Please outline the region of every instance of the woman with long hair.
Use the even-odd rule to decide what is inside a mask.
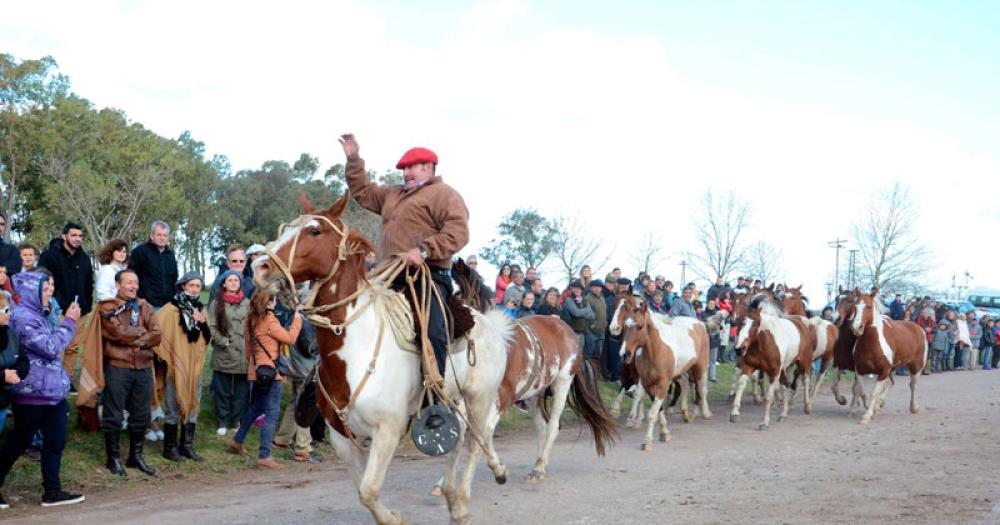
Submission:
[[[547,290],[543,296],[542,304],[537,308],[537,315],[553,315],[559,317],[562,315],[562,309],[560,305],[560,294],[558,288],[552,287]]]
[[[95,290],[97,302],[117,297],[117,290],[115,286],[115,275],[120,271],[126,268],[126,264],[129,254],[129,249],[127,243],[120,239],[113,239],[104,245],[97,254],[100,266],[97,272]]]
[[[229,446],[230,452],[241,455],[247,454],[243,444],[254,420],[262,414],[266,417],[262,427],[257,463],[258,468],[275,469],[282,466],[270,457],[280,411],[280,401],[284,377],[278,370],[278,359],[282,344],[294,345],[302,326],[302,317],[296,314],[288,330],[283,328],[274,313],[276,297],[257,289],[250,301],[249,310],[245,323],[245,342],[248,365],[247,372],[251,385],[251,396],[250,405],[244,414],[239,428]]]
[[[210,302],[208,320],[212,335],[213,352],[211,362],[211,368],[213,372],[212,390],[217,422],[217,436],[225,436],[228,430],[236,428],[246,410],[249,396],[248,368],[246,354],[244,325],[248,312],[250,298],[243,293],[241,275],[234,270],[228,270],[221,275],[222,283],[221,292]]]
[[[504,263],[499,272],[496,281],[496,303],[499,307],[504,305],[503,297],[506,289],[511,281],[511,275],[512,269],[510,263]]]

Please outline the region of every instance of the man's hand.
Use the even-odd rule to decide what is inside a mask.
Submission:
[[[420,253],[419,248],[413,248],[406,252],[404,258],[404,262],[409,266],[413,267],[417,267],[421,266],[424,262],[424,260]]]
[[[205,321],[205,317],[201,310],[199,309],[200,310],[195,310],[192,314],[192,318],[198,323],[204,323]]]
[[[345,155],[348,159],[354,158],[359,155],[359,145],[352,133],[345,133],[338,139],[343,148]]]
[[[16,371],[12,369],[6,369],[4,375],[4,380],[6,384],[14,385],[19,384],[21,380]]]
[[[0,326],[8,326],[10,317],[10,313],[8,312],[9,313],[0,314]]]
[[[74,322],[78,321],[81,315],[81,311],[78,303],[75,302],[70,304],[64,316],[74,321]]]

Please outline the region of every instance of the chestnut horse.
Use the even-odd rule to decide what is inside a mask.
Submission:
[[[743,324],[749,310],[750,293],[734,295],[731,325],[737,327],[737,331]],[[765,387],[763,375],[758,371],[754,371],[749,379],[751,386],[751,394],[755,405],[760,405],[764,402]],[[743,374],[738,364],[739,360],[739,348],[736,349],[737,358],[731,383],[731,388],[729,394],[729,399],[734,399],[740,378]],[[736,338],[734,336],[734,348]]]
[[[388,283],[369,283],[365,274],[365,256],[374,249],[365,236],[348,228],[340,218],[349,198],[347,193],[327,210],[318,211],[301,195],[303,214],[283,228],[278,239],[268,244],[267,254],[253,262],[258,288],[276,294],[282,287],[311,280],[313,292],[304,310],[317,328],[320,358],[317,368],[317,404],[331,430],[331,439],[338,457],[347,463],[358,490],[359,498],[378,524],[406,524],[402,515],[383,506],[379,500],[379,493],[395,451],[407,429],[410,417],[418,410],[423,392],[419,353],[404,349],[393,334],[391,308],[399,303],[397,293],[387,289]],[[473,311],[474,324],[467,337],[455,339],[451,352],[459,352],[447,360],[444,391],[449,398],[457,400],[480,436],[486,436],[484,423],[495,417],[497,393],[503,376],[512,324],[500,311],[484,315]],[[469,490],[481,449],[469,440],[469,457],[461,486],[456,487],[455,480],[461,445],[455,449],[444,487],[453,523],[469,523]],[[492,451],[487,460],[498,482],[506,482],[507,469]],[[476,349],[475,367],[466,351],[472,340]],[[370,438],[370,446],[361,444]]]
[[[860,422],[863,426],[869,424],[873,416],[877,414],[894,382],[892,373],[897,367],[906,366],[910,374],[910,387],[911,393],[910,410],[914,415],[919,411],[915,396],[916,383],[927,361],[928,346],[924,330],[914,322],[886,320],[883,316],[876,289],[869,295],[855,289],[854,293],[857,298],[850,328],[858,338],[854,350],[854,368],[858,383],[870,373],[876,376],[871,392],[867,409]]]
[[[603,456],[607,445],[615,440],[617,433],[617,424],[607,411],[600,396],[595,372],[581,356],[576,335],[566,323],[554,316],[532,316],[516,321],[508,349],[506,365],[495,408],[486,424],[486,432],[491,436],[501,414],[517,401],[525,399],[530,409],[538,437],[538,458],[526,481],[533,483],[544,480],[551,451],[558,435],[561,417],[567,402],[591,429],[597,454]],[[476,304],[476,291],[481,290],[481,278],[460,260],[454,266],[453,277],[459,285],[458,292],[465,304]],[[547,393],[552,395],[552,407],[546,411],[544,405]]]
[[[807,414],[811,411],[808,395],[812,364],[811,356],[814,344],[810,338],[808,329],[804,325],[784,316],[767,295],[759,294],[750,299],[749,311],[738,334],[737,347],[743,350],[738,363],[741,374],[732,407],[730,422],[737,422],[740,417],[740,406],[743,392],[751,374],[757,370],[767,375],[770,383],[765,394],[765,404],[763,421],[757,429],[764,430],[769,429],[770,411],[780,380],[782,389],[783,409],[777,421],[783,420],[788,414],[790,395],[787,387],[790,381],[804,380],[807,403]],[[791,374],[793,367],[798,367],[798,376]]]
[[[696,377],[700,398],[702,416],[707,420],[712,417],[707,401],[707,376],[709,353],[709,336],[705,324],[693,318],[681,317],[666,319],[655,316],[649,311],[648,303],[643,303],[626,322],[628,328],[624,337],[621,354],[625,363],[634,362],[644,389],[653,399],[648,415],[647,431],[642,450],[651,451],[653,431],[658,420],[660,427],[660,441],[665,442],[669,440],[666,416],[661,409],[673,381],[688,374],[689,380],[679,380],[681,409],[685,422],[690,422],[692,418],[688,408],[688,385],[691,378]]]
[[[827,372],[833,360],[834,352],[838,335],[837,326],[817,316],[808,317],[806,308],[806,304],[801,292],[802,286],[791,288],[786,284],[782,302],[786,316],[800,316],[809,327],[816,342],[813,354],[813,360],[821,359],[821,366],[818,378],[815,379],[811,397],[814,399],[825,378]]]

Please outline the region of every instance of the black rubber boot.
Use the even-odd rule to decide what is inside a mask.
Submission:
[[[145,436],[143,431],[137,432],[130,432],[129,436],[130,444],[130,448],[128,457],[126,461],[126,466],[130,468],[135,468],[150,476],[155,475],[156,470],[146,464],[142,455]]]
[[[106,454],[107,458],[106,467],[112,474],[124,477],[128,475],[120,460],[119,432],[104,432]]]
[[[196,423],[188,423],[183,426],[182,441],[179,451],[180,456],[188,458],[197,462],[203,461],[203,458],[196,453],[193,448],[193,444],[196,427]]]
[[[165,424],[164,427],[163,453],[163,457],[168,460],[177,462],[181,460],[181,455],[178,450],[178,425],[174,424]]]

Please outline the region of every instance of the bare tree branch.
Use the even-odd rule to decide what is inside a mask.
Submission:
[[[593,268],[603,268],[611,258],[598,239],[590,235],[587,229],[578,216],[558,218],[555,222],[557,232],[555,238],[555,254],[569,283],[573,280],[583,265],[589,265]]]
[[[726,277],[732,271],[744,264],[747,257],[747,249],[741,242],[741,235],[750,215],[750,204],[738,198],[732,190],[719,199],[714,198],[710,188],[703,194],[700,214],[695,215],[692,219],[701,249],[701,253],[690,253],[691,266],[695,273],[706,279],[713,280],[718,276]]]
[[[878,287],[884,291],[893,292],[912,291],[922,289],[921,285],[931,264],[929,252],[914,229],[914,223],[919,215],[919,211],[908,190],[897,181],[890,187],[873,196],[867,207],[867,215],[852,227],[854,239],[859,248],[860,261],[859,278],[865,288]]]
[[[655,265],[661,261],[663,256],[663,247],[662,240],[654,232],[650,232],[640,240],[633,250],[632,255],[632,261],[639,271],[649,273]]]
[[[765,285],[776,280],[784,270],[780,262],[782,258],[782,250],[765,241],[758,241],[749,250],[747,261],[745,266],[750,274],[755,278],[760,278]]]

